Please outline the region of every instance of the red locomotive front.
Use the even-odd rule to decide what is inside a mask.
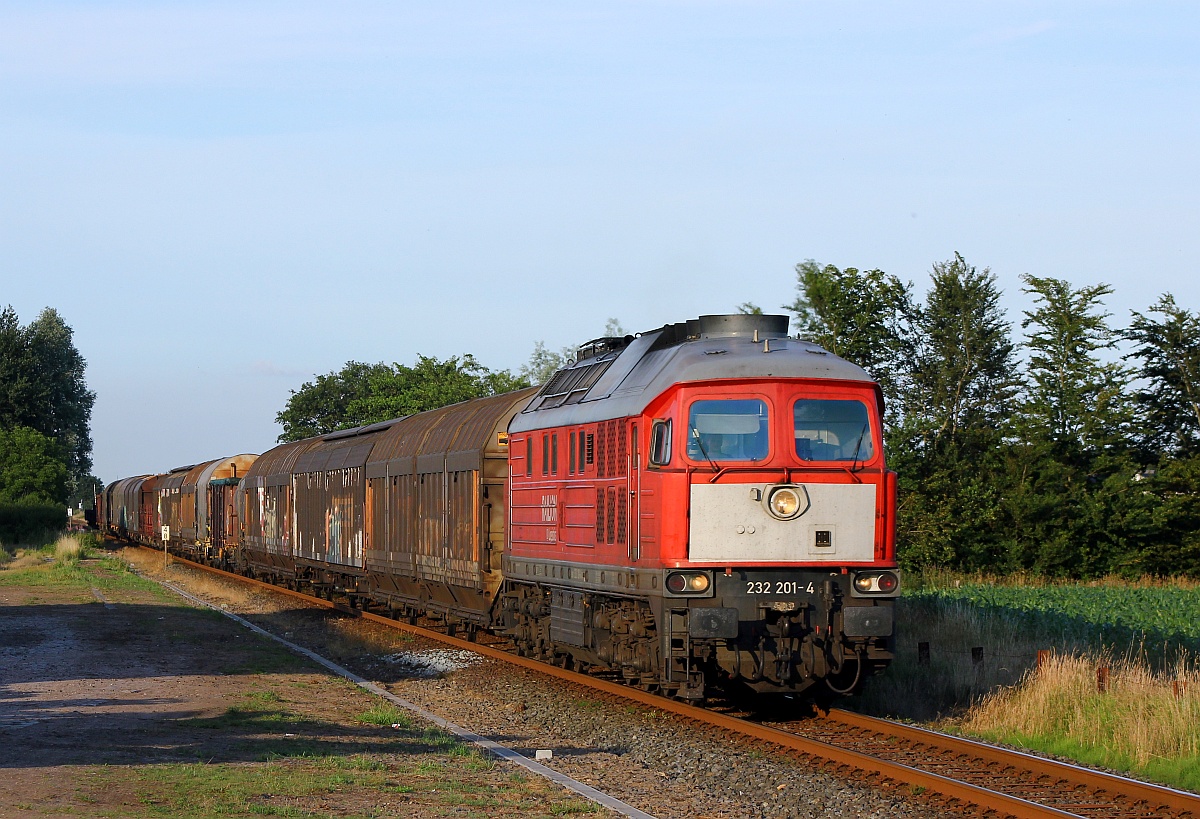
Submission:
[[[616,667],[632,683],[682,697],[701,698],[709,685],[795,694],[821,682],[841,694],[853,690],[890,661],[893,630],[892,603],[899,589],[894,557],[895,481],[883,462],[880,390],[861,369],[807,342],[786,337],[786,316],[708,316],[626,339],[603,339],[581,348],[579,360],[558,372],[509,426],[509,535],[501,623],[526,653],[566,664]]]

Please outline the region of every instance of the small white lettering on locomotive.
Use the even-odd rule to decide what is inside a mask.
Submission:
[[[543,495],[541,501],[541,518],[543,522],[557,522],[557,495]]]
[[[798,594],[803,593],[811,595],[815,593],[814,583],[810,582],[806,586],[796,581],[747,581],[746,594]]]

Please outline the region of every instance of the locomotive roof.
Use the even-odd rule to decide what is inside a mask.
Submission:
[[[708,316],[622,339],[601,339],[580,347],[581,359],[559,370],[509,425],[511,433],[553,426],[587,423],[637,414],[672,385],[689,382],[754,378],[811,378],[873,382],[864,370],[812,343],[787,336],[788,316],[719,315]]]

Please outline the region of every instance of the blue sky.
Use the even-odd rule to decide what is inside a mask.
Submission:
[[[1190,3],[808,3],[804,2],[68,3],[0,2],[0,304],[11,303],[26,322],[50,304],[74,327],[97,399],[93,425],[96,472],[105,480],[272,446],[288,390],[349,360],[413,362],[415,356],[472,353],[491,369],[519,368],[538,339],[555,349],[599,334],[610,316],[636,331],[753,301],[770,309],[793,300],[795,263],[808,258],[841,266],[878,267],[924,287],[932,263],[958,253],[997,274],[1014,324],[1028,304],[1019,287],[1022,272],[1114,286],[1108,305],[1118,325],[1168,291],[1190,309],[1200,309],[1200,6]]]

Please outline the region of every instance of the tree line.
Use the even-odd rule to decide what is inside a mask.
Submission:
[[[527,362],[515,374],[507,370],[491,371],[469,354],[451,357],[445,360],[419,354],[414,365],[349,362],[340,370],[321,375],[292,391],[284,409],[275,416],[283,430],[277,440],[282,443],[370,424],[437,408],[473,398],[499,394],[543,383],[576,354],[576,347],[566,347],[558,352],[548,349],[543,341],[537,341]],[[617,320],[610,318],[603,331],[603,336],[624,336],[625,331]]]
[[[880,270],[841,269],[809,260],[797,266],[797,299],[785,307],[797,315],[797,333],[862,366],[879,381],[885,396],[885,439],[891,466],[899,472],[898,552],[908,568],[935,566],[998,572],[1025,570],[1047,575],[1086,578],[1110,574],[1200,574],[1200,317],[1164,294],[1144,312],[1133,312],[1126,326],[1116,326],[1103,301],[1113,290],[1106,284],[1079,286],[1052,277],[1022,276],[1022,289],[1033,301],[1016,330],[999,305],[1001,290],[989,269],[979,270],[959,255],[933,265],[929,290],[923,300],[915,299],[913,285]]]
[[[918,300],[912,283],[877,269],[839,268],[809,260],[796,266],[796,299],[783,307],[794,315],[796,334],[864,367],[880,384],[885,397],[885,443],[891,465],[899,474],[898,553],[905,568],[941,567],[988,572],[1028,571],[1049,576],[1086,578],[1111,574],[1200,574],[1200,317],[1166,295],[1119,327],[1104,307],[1108,284],[1075,286],[1065,280],[1027,275],[1020,280],[1033,305],[1015,327],[999,304],[1003,293],[990,269],[979,270],[958,255],[933,265],[927,294]],[[445,361],[419,355],[416,365],[348,363],[341,371],[320,376],[295,391],[277,418],[285,430],[278,440],[290,441],[543,382],[574,353],[571,347],[555,353],[539,341],[519,373],[489,371],[468,354]],[[604,335],[624,335],[620,323],[610,318]],[[763,312],[754,304],[744,303],[741,312]]]

